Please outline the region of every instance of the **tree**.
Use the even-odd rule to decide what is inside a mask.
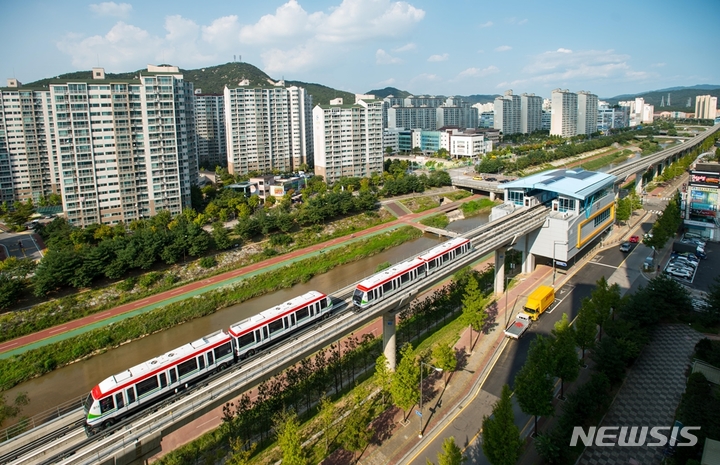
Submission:
[[[442,451],[438,455],[438,465],[461,465],[466,459],[462,455],[462,451],[457,445],[453,436],[444,439],[442,446]]]
[[[323,431],[324,455],[327,456],[331,451],[331,447],[337,434],[337,426],[335,422],[338,414],[337,409],[331,398],[324,395],[320,398],[318,418]]]
[[[484,454],[492,465],[514,465],[518,460],[522,443],[519,430],[514,421],[510,388],[506,383],[503,387],[500,399],[494,404],[491,417],[485,416],[482,423],[482,431],[483,439],[482,446]]]
[[[300,435],[300,426],[298,418],[295,412],[283,411],[275,415],[274,422],[274,426],[278,444],[282,452],[282,463],[285,465],[306,465],[308,461],[302,448],[302,441]]]
[[[412,344],[408,343],[403,346],[400,352],[400,361],[397,365],[395,374],[392,378],[390,389],[391,396],[394,404],[399,408],[407,412],[411,407],[419,402],[419,393],[420,371],[418,366],[415,361]]]
[[[596,318],[596,324],[600,327],[599,340],[602,340],[603,327],[610,318],[614,310],[617,309],[620,303],[620,289],[618,284],[609,285],[603,276],[597,281],[595,289],[591,293],[590,304],[594,311]]]
[[[616,219],[621,222],[625,222],[630,219],[632,213],[631,202],[628,196],[623,199],[618,199],[617,204],[616,215]]]
[[[570,326],[568,316],[564,313],[562,319],[554,324],[554,328],[552,332],[555,337],[552,343],[553,371],[552,374],[556,377],[560,378],[561,384],[560,399],[564,399],[564,381],[575,381],[579,375],[579,365],[576,352],[575,334],[574,328]]]
[[[449,344],[442,344],[442,343],[435,346],[432,353],[435,365],[443,370],[443,374],[449,374],[455,371],[457,367],[457,359],[453,347]],[[445,384],[447,384],[447,376],[445,379]]]
[[[551,349],[550,340],[539,335],[531,344],[527,360],[515,377],[515,394],[522,411],[535,417],[534,431],[533,436],[537,435],[537,417],[554,414],[554,408],[552,404],[553,392],[553,381],[551,375]]]
[[[393,373],[388,366],[388,361],[385,355],[381,354],[376,360],[374,377],[375,383],[382,392],[382,402],[385,403],[385,395],[392,392],[391,390],[393,375]]]
[[[250,460],[256,448],[257,444],[255,443],[248,444],[248,441],[246,441],[241,438],[235,438],[231,440],[231,446],[232,454],[228,462],[225,462],[229,465],[250,465]]]
[[[706,324],[715,325],[720,321],[720,277],[715,277],[713,284],[709,285],[709,290],[705,302],[705,314],[703,315],[705,318]]]
[[[594,346],[597,330],[597,326],[593,308],[589,305],[589,299],[585,298],[582,303],[577,317],[575,321],[575,341],[582,351],[582,360],[584,360],[585,352],[588,349]]]
[[[488,316],[484,309],[484,296],[482,291],[479,287],[478,281],[474,274],[470,274],[467,284],[465,288],[465,292],[462,303],[463,305],[462,321],[470,327],[470,350],[474,344],[472,336],[472,330],[480,331],[484,324]]]
[[[232,241],[230,239],[228,231],[224,227],[223,223],[218,221],[218,222],[213,223],[212,230],[212,237],[218,250],[223,250],[228,248],[232,245]]]
[[[6,402],[5,393],[0,393],[0,426],[8,419],[17,417],[25,406],[30,402],[26,392],[19,392],[11,405]]]
[[[342,445],[345,449],[354,453],[361,452],[367,447],[374,433],[373,429],[367,427],[371,420],[371,409],[363,405],[364,402],[371,402],[368,398],[369,392],[365,389],[357,388],[351,398],[351,402],[350,411],[344,422],[343,432],[341,436]]]

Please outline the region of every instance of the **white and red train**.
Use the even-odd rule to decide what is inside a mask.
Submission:
[[[329,316],[334,310],[332,298],[320,292],[312,291],[232,325],[227,331],[221,330],[117,374],[106,379],[94,387],[84,403],[86,414],[86,428],[90,434],[133,414],[137,411],[152,405],[216,371],[223,369],[279,342],[293,333],[314,322]],[[364,309],[414,284],[469,253],[472,249],[470,241],[464,238],[453,238],[425,252],[420,256],[400,263],[367,278],[358,284],[352,298],[355,306]]]
[[[301,328],[332,314],[333,310],[332,298],[318,291],[312,291],[232,325],[228,331],[221,330],[138,365],[106,379],[94,387],[84,403],[88,434],[107,427],[139,410],[147,407],[209,375],[275,344]]]

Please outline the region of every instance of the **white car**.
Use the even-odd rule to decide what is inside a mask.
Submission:
[[[681,257],[684,258],[690,262],[693,263],[696,268],[699,263],[700,259],[694,254],[690,253],[681,253],[677,254],[677,257]]]
[[[672,268],[685,270],[691,273],[692,274],[696,270],[692,267],[682,262],[675,261],[671,261],[667,263],[667,267],[671,267]]]
[[[665,269],[665,273],[675,277],[691,280],[692,274],[689,270],[685,269],[670,267],[669,267]]]
[[[699,262],[696,262],[691,260],[686,257],[681,256],[677,256],[670,261],[672,262],[679,263],[689,267],[692,267],[693,269],[697,268]]]

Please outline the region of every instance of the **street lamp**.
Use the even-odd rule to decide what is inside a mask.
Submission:
[[[552,283],[554,288],[556,276],[556,262],[555,256],[556,247],[554,247],[558,244],[564,245],[568,246],[568,241],[554,241],[553,244],[553,278]]]
[[[419,417],[419,428],[418,437],[421,438],[423,437],[423,422],[422,418],[423,402],[422,403],[423,395],[422,385],[423,377],[423,365],[426,365],[432,368],[436,371],[442,373],[443,369],[424,362],[421,359],[420,364],[421,371],[420,376],[420,399],[419,406],[420,410],[416,412]]]

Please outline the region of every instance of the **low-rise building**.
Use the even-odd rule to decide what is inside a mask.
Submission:
[[[720,241],[720,218],[718,218],[720,185],[720,164],[714,163],[698,162],[690,172],[689,182],[686,188],[685,198],[681,205],[684,218],[684,225],[687,231],[697,234],[710,241]]]

